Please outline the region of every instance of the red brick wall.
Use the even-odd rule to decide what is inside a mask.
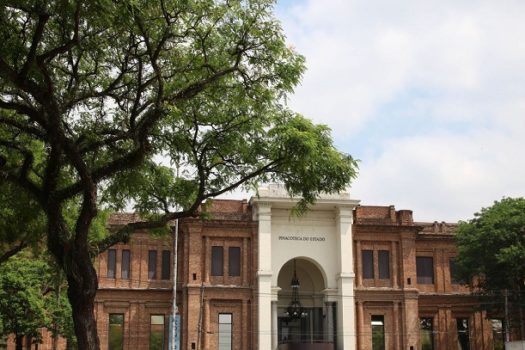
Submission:
[[[455,225],[444,223],[414,223],[411,210],[395,211],[394,207],[360,206],[355,210],[354,249],[356,281],[356,311],[359,349],[364,350],[372,349],[371,315],[382,315],[385,319],[385,336],[387,349],[419,349],[419,317],[428,317],[433,319],[434,339],[434,349],[441,350],[457,348],[457,340],[456,317],[469,318],[471,349],[492,350],[492,334],[490,322],[486,319],[486,315],[476,311],[477,303],[476,299],[470,295],[467,287],[452,283],[449,260],[457,254],[453,237]],[[433,257],[434,284],[417,284],[416,261],[417,256]],[[380,281],[377,277],[377,250],[388,250],[390,254],[390,279]],[[362,278],[361,250],[374,250],[374,258],[375,280],[367,280]]]

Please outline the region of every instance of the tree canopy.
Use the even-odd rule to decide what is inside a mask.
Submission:
[[[467,281],[473,281],[476,287],[486,290],[498,290],[507,289],[512,290],[524,287],[525,277],[525,198],[505,198],[496,202],[490,207],[481,209],[479,213],[474,214],[474,218],[467,222],[461,222],[458,227],[456,237],[458,245],[458,253],[457,264],[462,278]]]
[[[35,247],[40,242],[44,235],[45,229],[45,219],[43,213],[36,200],[29,194],[19,190],[17,187],[5,182],[0,182],[0,265],[12,256],[28,246]]]
[[[17,347],[21,349],[23,337],[28,337],[38,344],[41,340],[40,328],[45,327],[61,335],[72,338],[71,310],[67,301],[65,293],[60,291],[60,287],[63,282],[57,274],[55,269],[44,259],[35,257],[30,254],[21,254],[11,259],[0,267],[0,336],[15,335]]]
[[[88,0],[84,1],[2,0],[0,13],[0,186],[7,186],[35,205],[45,218],[45,242],[66,276],[79,348],[99,349],[92,309],[98,281],[90,258],[114,243],[127,240],[130,232],[138,228],[163,227],[172,219],[194,215],[202,201],[242,186],[252,188],[260,182],[282,182],[292,195],[302,196],[303,206],[314,201],[320,192],[336,192],[344,189],[356,174],[356,160],[334,149],[328,127],[313,123],[286,107],[286,97],[298,83],[305,68],[304,58],[287,45],[280,25],[273,15],[273,1],[167,0]],[[141,212],[146,220],[125,226],[119,231],[94,240],[90,234],[94,225],[100,225],[100,213],[110,209],[121,209],[130,205]],[[30,207],[19,206],[16,213],[27,213]]]
[[[471,285],[483,298],[486,308],[502,315],[504,314],[504,303],[508,304],[509,329],[519,327],[522,339],[525,335],[524,311],[525,305],[525,246],[525,198],[504,198],[487,208],[482,208],[480,212],[474,214],[474,218],[466,222],[461,222],[458,227],[456,237],[458,245],[458,256],[456,260],[459,276],[466,281],[470,281]]]

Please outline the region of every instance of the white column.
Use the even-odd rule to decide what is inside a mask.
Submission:
[[[258,236],[258,269],[257,273],[258,285],[258,350],[264,350],[271,349],[272,343],[272,319],[271,296],[272,291],[271,286],[272,273],[271,266],[271,203],[261,202],[257,202]]]
[[[325,303],[326,311],[326,329],[325,334],[326,332],[325,340],[329,342],[333,342],[334,340],[334,332],[333,311],[333,303],[331,302],[327,302],[329,303]]]
[[[277,301],[272,301],[272,350],[276,350],[278,346],[278,316]]]
[[[353,253],[352,227],[353,221],[353,206],[342,206],[338,208],[336,221],[337,223],[338,251],[340,263],[340,272],[337,277],[338,283],[339,295],[337,305],[338,314],[337,319],[338,329],[337,333],[338,343],[338,350],[356,350],[355,304],[354,295],[354,286]]]

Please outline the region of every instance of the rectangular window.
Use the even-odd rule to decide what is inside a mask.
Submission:
[[[469,323],[467,318],[456,318],[457,327],[458,349],[459,350],[468,350],[470,349],[469,342],[470,344],[469,337]]]
[[[494,350],[504,350],[505,348],[504,342],[503,321],[500,319],[491,319],[492,327],[493,340],[494,346]]]
[[[432,350],[434,349],[433,342],[433,319],[431,318],[421,318],[420,321],[420,334],[421,350]]]
[[[150,329],[149,350],[161,350],[165,349],[165,334],[164,319],[165,319],[164,315],[150,315]]]
[[[156,279],[157,277],[156,273],[157,263],[157,251],[153,250],[149,250],[148,261],[148,278],[151,279]]]
[[[122,250],[121,272],[121,278],[124,279],[129,279],[130,277],[130,251],[128,250]]]
[[[362,269],[363,279],[374,279],[374,270],[373,255],[373,251],[371,250],[362,250]]]
[[[107,270],[107,277],[110,278],[115,278],[116,276],[116,250],[114,249],[109,249],[108,251]]]
[[[162,253],[161,279],[164,280],[169,280],[170,278],[170,274],[171,252],[168,250],[163,250]]]
[[[109,319],[108,342],[108,350],[123,350],[124,323],[124,314],[109,314]]]
[[[379,280],[380,279],[390,279],[390,262],[389,251],[385,250],[379,250],[378,255]]]
[[[224,254],[222,246],[212,246],[212,250],[211,273],[212,276],[223,276],[224,274],[224,258],[223,254]]]
[[[232,350],[232,314],[220,313],[218,316],[218,350]]]
[[[434,278],[433,257],[416,257],[417,282],[419,284],[434,284]]]
[[[240,276],[240,247],[229,247],[229,276]]]
[[[451,279],[451,283],[454,284],[464,284],[464,281],[462,280],[458,277],[457,266],[455,260],[455,258],[450,258],[449,261],[449,267]]]
[[[384,319],[384,315],[371,315],[372,341],[372,350],[385,350],[385,336]]]

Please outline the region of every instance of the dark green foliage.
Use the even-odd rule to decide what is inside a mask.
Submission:
[[[470,221],[460,223],[456,235],[458,246],[459,255],[456,259],[459,277],[467,281],[472,281],[474,277],[475,286],[487,290],[515,289],[519,286],[524,286],[525,278],[525,198],[505,198],[495,202],[492,207],[484,208]]]
[[[458,276],[464,280],[469,281],[475,292],[479,293],[482,306],[491,314],[503,318],[504,312],[505,292],[507,296],[509,315],[509,329],[518,329],[523,340],[525,336],[524,322],[525,294],[525,198],[504,198],[499,201],[495,201],[491,207],[484,208],[469,221],[460,223],[457,231],[456,238],[458,245],[458,256],[456,262]]]
[[[64,288],[60,289],[60,285],[64,283],[49,264],[45,260],[26,254],[19,254],[0,266],[0,336],[6,336],[12,334],[19,336],[26,336],[32,338],[35,343],[40,341],[40,328],[45,327],[67,338],[71,339],[73,335],[71,312]]]

